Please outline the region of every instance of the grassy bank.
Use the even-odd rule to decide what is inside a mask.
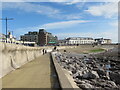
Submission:
[[[100,47],[94,47],[90,45],[86,45],[84,46],[79,46],[75,48],[70,48],[64,49],[68,52],[73,52],[81,54],[85,53],[83,54],[94,53],[95,53],[104,51],[105,50]],[[63,52],[65,50],[63,49],[59,51]]]
[[[100,49],[95,49],[89,51],[93,53],[105,51],[104,49],[98,48]]]

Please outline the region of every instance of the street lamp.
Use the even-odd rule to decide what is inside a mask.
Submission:
[[[8,29],[7,31],[8,25],[7,24],[8,20],[13,20],[13,18],[9,18],[5,17],[7,18],[0,18],[0,20],[5,20],[6,22],[6,44],[7,42],[7,37]]]

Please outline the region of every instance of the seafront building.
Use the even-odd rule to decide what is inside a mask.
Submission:
[[[65,40],[66,42],[65,43],[69,45],[73,45],[86,44],[93,44],[94,43],[94,39],[93,38],[83,37],[70,37]]]
[[[112,40],[110,39],[98,38],[96,40],[95,38],[95,43],[100,44],[111,44],[112,42]]]
[[[39,30],[38,39],[38,44],[39,46],[52,45],[57,45],[58,44],[58,40],[57,36],[53,36],[52,33],[46,32],[46,30],[42,29]]]
[[[37,45],[42,46],[53,45],[57,45],[58,41],[58,40],[57,36],[53,36],[52,33],[50,33],[43,29],[39,29],[39,32],[29,32],[26,34],[20,36],[20,40],[26,42],[26,41],[29,42],[35,42]]]
[[[0,33],[0,42],[4,42],[8,43],[17,44],[29,46],[35,46],[37,44],[34,42],[24,41],[16,40],[16,38],[10,33],[12,32],[8,32],[8,35],[7,36],[3,34]],[[7,37],[7,38],[6,39],[6,37]]]
[[[23,41],[35,42],[38,43],[38,32],[28,32],[28,33],[20,36],[20,40]]]
[[[5,35],[1,33],[0,34],[0,42],[4,42],[6,39],[6,35]]]
[[[112,42],[112,40],[111,39],[107,39],[101,38],[94,39],[90,37],[70,37],[62,40],[58,40],[57,36],[53,36],[52,33],[48,32],[47,31],[43,29],[39,29],[39,32],[34,32],[36,31],[32,32],[29,32],[26,34],[20,36],[20,40],[16,40],[16,38],[9,32],[7,36],[6,35],[2,34],[0,34],[0,41],[3,42],[12,43],[25,45],[30,46],[52,46],[61,45],[59,46],[66,45],[76,45],[87,44],[96,45],[107,44],[111,44]],[[6,38],[7,37],[7,40]]]
[[[66,39],[62,39],[64,40],[58,40],[59,45],[61,46],[68,45],[68,43]]]
[[[8,32],[8,35],[7,36],[3,34],[0,33],[0,40],[1,42],[14,43],[16,42],[16,38],[10,33],[12,32]],[[6,39],[6,37],[7,37],[7,38]]]
[[[95,39],[88,37],[71,37],[61,40],[59,40],[59,45],[75,45],[88,44],[94,44],[98,45],[103,44],[111,44],[112,43],[111,39],[107,39],[101,38]]]

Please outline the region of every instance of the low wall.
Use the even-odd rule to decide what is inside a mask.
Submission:
[[[0,78],[4,76],[13,70],[14,70],[20,67],[28,62],[33,60],[39,56],[42,55],[42,50],[43,48],[47,50],[47,52],[51,52],[54,47],[51,46],[47,47],[32,47],[20,45],[6,43],[0,42],[0,58],[1,56],[0,61]],[[70,48],[74,48],[72,47],[60,46],[62,47],[56,47],[59,49]]]
[[[14,70],[20,67],[26,63],[34,59],[42,54],[41,51],[41,49],[34,48],[30,47],[27,47],[25,46],[12,44],[0,43],[0,45],[2,49],[0,53],[1,53],[2,57],[0,61],[2,64],[2,66],[0,68],[2,68],[2,72],[0,72],[0,77],[2,77],[7,74],[13,70]]]
[[[60,85],[62,89],[63,90],[65,89],[66,90],[66,88],[74,90],[83,90],[79,88],[75,83],[73,79],[68,72],[69,71],[64,70],[59,64],[55,58],[55,56],[56,52],[52,52],[51,55],[54,66],[59,80],[60,84]]]

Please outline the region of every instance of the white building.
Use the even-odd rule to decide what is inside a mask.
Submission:
[[[112,42],[112,40],[110,39],[98,38],[99,39],[95,39],[95,43],[100,44],[111,44]]]
[[[16,38],[12,36],[12,34],[9,31],[7,36],[7,39],[6,39],[6,35],[3,34],[0,34],[0,40],[1,42],[7,42],[7,43],[15,43],[16,40]],[[7,40],[7,41],[6,40]]]
[[[7,42],[6,41],[6,35],[0,33],[0,42],[2,42],[11,43],[23,45],[30,46],[36,46],[36,42],[23,41],[21,41],[15,40],[17,39],[13,37],[10,32],[9,32],[7,36]]]
[[[0,40],[1,42],[6,40],[6,35],[5,35],[1,33],[0,34]]]
[[[72,38],[68,38],[66,39],[68,44],[71,45],[84,44],[93,44],[94,43],[94,39],[93,38],[83,37],[70,37]]]

